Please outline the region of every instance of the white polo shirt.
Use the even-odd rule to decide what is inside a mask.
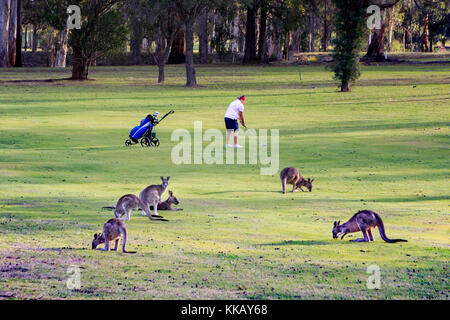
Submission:
[[[231,103],[230,104],[225,114],[225,117],[228,118],[236,120],[239,118],[239,112],[243,112],[244,110],[244,106],[240,100],[238,98]]]

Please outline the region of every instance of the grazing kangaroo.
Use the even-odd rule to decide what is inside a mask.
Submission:
[[[172,204],[176,205],[180,204],[179,203],[178,199],[174,196],[173,197],[173,192],[169,190],[169,198],[166,198],[168,199],[162,202],[161,202],[157,205],[157,209],[160,210],[179,211],[184,210],[182,209],[176,208],[172,208]],[[154,210],[153,206],[150,206],[150,210]]]
[[[139,209],[144,210],[144,212],[148,211],[147,216],[152,220],[161,220],[162,216],[153,217],[149,211],[148,207],[144,204],[142,202],[138,197],[132,194],[126,194],[119,199],[115,207],[103,207],[103,209],[113,209],[115,214],[116,218],[122,218],[124,214],[126,216],[124,220],[130,221],[130,211]]]
[[[92,242],[92,249],[96,249],[99,244],[105,243],[105,247],[102,249],[98,249],[105,251],[110,251],[110,242],[115,240],[115,247],[111,250],[117,251],[119,241],[122,237],[122,251],[125,253],[136,253],[134,252],[129,252],[125,250],[127,238],[127,230],[124,222],[116,218],[114,218],[109,220],[104,224],[103,228],[103,232],[100,234],[94,234],[94,238]]]
[[[333,238],[335,239],[342,235],[342,240],[346,234],[361,231],[363,234],[364,238],[356,239],[350,241],[357,242],[367,242],[374,241],[372,234],[371,229],[372,228],[378,227],[380,234],[381,238],[385,241],[389,243],[402,242],[407,242],[407,240],[399,239],[390,239],[386,236],[383,222],[380,216],[376,213],[370,210],[363,210],[358,212],[351,218],[345,223],[341,225],[339,220],[334,222],[333,231]]]
[[[149,215],[150,206],[153,206],[154,216],[158,216],[157,211],[158,203],[160,203],[162,195],[165,193],[168,187],[170,176],[166,178],[160,177],[163,184],[157,185],[150,185],[140,192],[139,198],[148,209],[146,213],[145,209],[141,214],[146,215],[151,219]]]
[[[282,183],[282,193],[284,194],[286,191],[286,183],[294,185],[293,186],[292,192],[297,192],[297,188],[299,188],[302,192],[306,192],[302,189],[303,186],[307,188],[311,193],[312,189],[312,183],[314,180],[313,178],[312,181],[309,177],[308,180],[305,180],[297,169],[293,167],[287,167],[282,170],[280,174],[280,178]]]

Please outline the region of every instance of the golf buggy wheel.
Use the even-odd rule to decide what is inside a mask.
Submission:
[[[156,147],[159,147],[160,143],[160,140],[157,138],[153,138],[152,141],[152,145]]]
[[[132,141],[128,139],[125,141],[125,146],[129,146],[133,145]]]
[[[147,147],[151,146],[151,142],[150,141],[147,137],[143,137],[140,141],[142,147]]]

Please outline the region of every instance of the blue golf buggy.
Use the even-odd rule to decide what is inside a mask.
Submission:
[[[153,128],[158,124],[166,117],[175,112],[172,110],[167,113],[160,119],[158,119],[159,112],[155,112],[153,115],[149,114],[143,119],[141,121],[139,125],[134,127],[130,132],[129,137],[125,142],[125,146],[131,146],[140,143],[142,147],[150,147],[152,146],[157,147],[160,145],[160,141],[155,132],[153,132]]]

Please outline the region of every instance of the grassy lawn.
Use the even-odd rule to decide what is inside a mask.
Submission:
[[[361,78],[350,93],[339,93],[330,71],[320,66],[302,67],[302,81],[295,66],[276,67],[210,66],[197,68],[199,88],[185,89],[184,66],[167,66],[166,85],[156,85],[157,71],[154,67],[97,67],[91,74],[92,82],[0,83],[0,298],[75,299],[389,299],[449,299],[450,218],[449,201],[450,65],[363,67]],[[307,177],[315,177],[313,193],[282,193],[278,175],[260,175],[259,165],[174,165],[171,160],[171,150],[177,143],[170,140],[174,129],[185,128],[192,132],[195,120],[203,120],[203,130],[223,127],[223,115],[228,104],[239,94],[247,94],[246,119],[248,127],[280,129],[280,167],[295,166]],[[170,222],[152,222],[135,211],[127,224],[129,236],[127,249],[137,251],[135,255],[91,250],[90,245],[93,236],[113,214],[100,208],[113,205],[125,193],[137,194],[146,186],[159,182],[162,175],[171,177],[169,188],[180,201],[181,212],[161,212]],[[372,209],[383,217],[388,237],[409,239],[407,243],[388,244],[383,241],[375,228],[375,243],[351,243],[360,233],[341,241],[332,239],[333,220],[347,221],[357,210]],[[162,142],[157,150],[123,146],[129,131],[147,114],[156,110],[163,113],[171,109],[176,111],[155,129]],[[0,80],[65,78],[70,70],[37,68],[1,71]],[[374,264],[381,269],[381,289],[367,290],[367,267]],[[81,290],[69,290],[66,285],[68,266],[81,267]]]

